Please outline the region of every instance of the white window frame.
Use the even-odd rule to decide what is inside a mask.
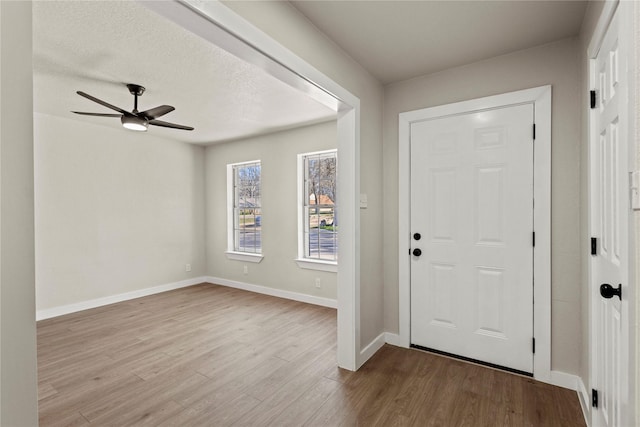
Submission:
[[[337,158],[338,149],[331,149],[297,154],[297,177],[298,199],[297,203],[298,209],[298,256],[295,260],[297,264],[300,268],[323,271],[334,272],[338,272],[338,262],[336,261],[314,259],[306,257],[305,242],[305,200],[306,196],[305,181],[305,158],[310,156],[327,154],[331,153],[335,153]],[[334,201],[336,211],[338,208],[338,204]]]
[[[235,250],[234,210],[235,194],[234,184],[235,176],[234,168],[245,165],[259,163],[262,169],[262,164],[261,160],[253,160],[251,161],[247,161],[229,164],[227,166],[227,241],[228,241],[226,254],[227,258],[240,261],[257,263],[261,262],[264,257],[263,253],[254,253],[238,251]],[[261,168],[260,179],[260,185],[262,189],[262,170]],[[261,211],[262,213],[262,202],[260,206]]]

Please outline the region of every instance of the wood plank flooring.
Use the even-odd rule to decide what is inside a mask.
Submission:
[[[386,345],[356,373],[336,368],[336,314],[335,310],[209,284],[208,283],[98,308],[38,322],[39,413],[41,426],[231,426],[410,426],[585,426],[576,393],[526,378],[423,352]]]

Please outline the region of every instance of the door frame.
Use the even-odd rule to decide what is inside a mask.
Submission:
[[[337,276],[337,363],[341,367],[355,372],[366,360],[368,356],[361,351],[360,334],[360,210],[359,203],[360,181],[360,99],[323,73],[233,11],[219,1],[179,0],[152,2],[137,0],[144,6],[191,32],[224,49],[236,56],[258,67],[270,75],[337,112],[337,142],[340,159],[338,170],[338,203],[340,207],[340,218],[342,225],[339,230],[340,254]]]
[[[411,323],[410,308],[410,255],[404,251],[411,247],[410,212],[410,186],[411,182],[410,159],[410,149],[411,123],[448,116],[528,103],[534,104],[534,119],[536,126],[536,136],[534,144],[534,226],[535,230],[534,265],[534,335],[536,342],[534,361],[534,378],[546,382],[551,382],[551,194],[551,85],[538,87],[406,112],[399,114],[399,302],[399,345],[409,348]]]
[[[638,357],[636,353],[637,331],[636,325],[637,309],[637,279],[635,275],[637,266],[632,261],[637,256],[635,248],[636,227],[632,217],[633,213],[629,209],[628,228],[627,279],[629,283],[624,289],[628,295],[628,303],[623,307],[628,313],[620,320],[627,323],[621,327],[628,329],[628,354],[623,354],[622,361],[627,364],[620,369],[629,373],[627,389],[622,391],[622,395],[627,397],[623,400],[622,423],[636,423],[636,415],[640,409],[636,388],[638,384]],[[597,70],[596,59],[611,21],[616,11],[620,8],[619,22],[620,40],[627,42],[633,38],[636,17],[635,2],[627,2],[616,0],[606,0],[586,51],[589,90],[596,87]],[[627,133],[627,145],[628,171],[637,169],[635,127],[635,107],[634,96],[637,84],[636,77],[633,73],[635,62],[633,46],[627,45],[627,88],[628,98],[625,106],[621,106],[620,115],[626,116],[624,121],[628,125],[621,130]],[[588,255],[587,288],[589,299],[588,308],[589,374],[587,390],[593,389],[596,376],[595,355],[597,351],[595,336],[596,327],[595,306],[599,298],[593,293],[594,283],[594,259]],[[597,209],[593,194],[594,190],[592,172],[595,169],[593,151],[598,139],[597,121],[595,119],[596,110],[588,109],[588,139],[587,206],[588,236],[584,236],[585,240],[594,235],[593,212]],[[587,405],[585,417],[592,426],[596,415],[591,406]],[[586,105],[582,108],[590,108]]]

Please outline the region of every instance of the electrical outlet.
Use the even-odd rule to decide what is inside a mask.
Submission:
[[[320,278],[316,278],[315,281],[315,287],[319,289],[320,287],[321,289],[321,280]]]
[[[191,264],[186,264],[185,269],[186,272],[190,272],[191,270]]]
[[[249,266],[245,265],[243,267],[243,274],[246,275],[248,274],[248,267]]]

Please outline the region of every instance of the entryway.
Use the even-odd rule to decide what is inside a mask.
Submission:
[[[406,171],[401,179],[401,215],[404,207],[407,221],[401,221],[400,287],[401,297],[401,337],[408,345],[475,361],[543,379],[549,375],[550,273],[549,259],[550,253],[550,86],[526,90],[400,114],[401,163],[406,160]],[[403,313],[403,301],[408,313]]]

